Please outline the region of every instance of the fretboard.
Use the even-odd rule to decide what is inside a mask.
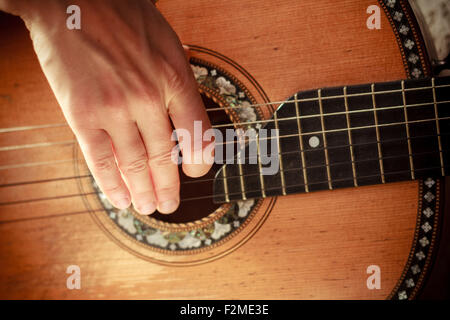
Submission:
[[[247,157],[243,164],[227,164],[217,173],[214,184],[214,202],[223,202],[339,188],[370,185],[448,175],[450,170],[450,77],[410,80],[329,88],[299,92],[281,105],[263,128],[268,130],[277,128],[279,134],[249,141],[245,149]],[[249,150],[257,146],[258,153],[263,142],[269,144],[269,152],[277,152],[279,167],[275,174],[267,175],[263,170],[271,165],[262,163],[259,153],[257,161],[250,165],[248,160]],[[270,139],[276,139],[276,150],[270,150]]]

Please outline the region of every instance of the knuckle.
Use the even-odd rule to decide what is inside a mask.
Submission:
[[[177,94],[182,92],[186,90],[189,79],[188,74],[184,68],[176,67],[172,64],[165,62],[163,65],[163,74],[166,80],[167,85],[167,89],[173,94]]]
[[[102,106],[92,107],[93,108],[86,107],[76,109],[74,108],[72,109],[76,111],[71,111],[70,116],[68,120],[71,127],[76,133],[87,128],[105,128],[109,126],[113,123],[118,124],[128,122],[131,117],[127,109],[121,106],[103,105]]]
[[[149,162],[152,167],[162,167],[174,164],[172,159],[172,155],[171,150],[167,151],[164,151],[150,156],[149,158]]]
[[[103,119],[103,121],[107,120],[111,123],[119,124],[130,121],[131,117],[130,113],[126,105],[122,105],[112,104],[110,105],[104,106],[101,111],[102,111],[102,116],[99,118]],[[108,124],[104,124],[105,127]]]
[[[96,94],[88,93],[84,89],[83,94],[71,98],[68,103],[64,104],[67,106],[67,111],[75,126],[84,127],[97,127],[103,125],[105,119],[118,120],[126,120],[130,118],[130,114],[126,97],[122,89],[110,86],[107,88],[97,88]]]
[[[76,104],[69,105],[68,118],[69,123],[74,130],[85,128],[95,128],[100,127],[100,118],[98,114],[97,110],[86,105],[80,106]]]
[[[127,163],[122,166],[122,171],[123,169],[124,174],[135,174],[143,172],[147,170],[148,170],[148,160],[145,158],[139,158],[139,159],[131,161],[130,163]]]
[[[161,93],[156,81],[150,78],[146,75],[143,75],[138,72],[133,72],[135,73],[127,75],[128,81],[128,86],[127,88],[129,95],[136,99],[145,103],[158,103],[161,99]]]
[[[161,102],[161,95],[160,91],[155,85],[151,84],[147,84],[146,86],[142,86],[139,88],[135,89],[138,96],[143,98],[144,100],[150,104],[156,104]]]
[[[113,170],[115,166],[115,162],[113,158],[109,157],[104,157],[106,158],[102,158],[94,160],[93,164],[94,170],[95,170],[99,172],[107,172]]]

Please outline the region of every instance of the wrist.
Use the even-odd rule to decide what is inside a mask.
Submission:
[[[37,1],[31,0],[0,0],[0,10],[1,10],[14,15],[21,16],[26,13],[29,7],[34,6],[36,2]]]
[[[34,20],[35,20],[49,12],[57,5],[58,1],[56,0],[0,0],[0,10],[4,11],[11,14],[19,16],[23,19],[27,26]]]

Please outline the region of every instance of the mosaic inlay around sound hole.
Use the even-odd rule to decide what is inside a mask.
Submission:
[[[143,216],[139,214],[132,208],[121,210],[114,208],[92,179],[93,188],[98,192],[98,198],[110,220],[126,235],[151,248],[172,252],[194,250],[207,248],[225,240],[244,227],[261,200],[250,200],[220,205],[213,203],[212,198],[213,182],[215,174],[220,168],[220,164],[215,164],[208,174],[200,178],[194,179],[185,176],[180,169],[181,197],[181,204],[177,211],[169,215],[161,214],[157,212],[149,216]],[[242,84],[230,74],[218,67],[197,59],[191,59],[191,65],[195,78],[199,85],[205,107],[211,109],[208,113],[213,125],[222,124],[230,124],[232,129],[235,122],[246,131],[255,125],[250,123],[263,118],[260,110],[252,106],[257,102]],[[236,106],[240,107],[235,109],[226,108]]]

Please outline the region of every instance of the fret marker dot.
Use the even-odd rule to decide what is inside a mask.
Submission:
[[[315,148],[319,146],[320,142],[319,138],[316,136],[311,136],[309,139],[309,143],[310,147]]]

